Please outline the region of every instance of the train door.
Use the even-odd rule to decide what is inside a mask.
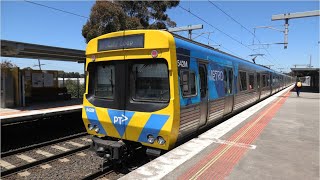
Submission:
[[[225,68],[224,72],[225,88],[225,102],[224,115],[231,113],[233,109],[234,97],[234,89],[233,91],[234,84],[233,77],[234,77],[233,73],[233,69],[228,67],[229,68]]]
[[[208,93],[207,76],[207,64],[203,63],[199,63],[199,73],[200,81],[199,79],[200,85],[200,118],[199,127],[200,127],[206,124],[207,120],[208,110]]]
[[[260,99],[261,93],[261,87],[260,80],[261,79],[260,75],[261,77],[260,73],[257,73],[257,89],[258,95],[258,99]]]

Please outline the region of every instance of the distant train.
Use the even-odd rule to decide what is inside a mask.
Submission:
[[[157,30],[131,30],[106,34],[91,40],[88,44],[86,51],[86,91],[83,99],[83,120],[88,133],[93,135],[93,147],[99,156],[112,160],[120,160],[129,154],[135,148],[144,147],[149,155],[159,155],[162,150],[169,150],[175,147],[176,143],[210,125],[227,115],[238,112],[264,98],[268,97],[293,83],[293,78],[276,72],[268,68],[247,61],[205,45],[165,31]]]

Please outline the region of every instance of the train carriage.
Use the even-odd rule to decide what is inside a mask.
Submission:
[[[107,34],[91,40],[88,44],[86,52],[86,91],[83,99],[83,120],[88,133],[93,135],[93,147],[99,155],[112,160],[118,160],[127,155],[130,150],[139,147],[145,147],[148,154],[159,155],[161,151],[173,149],[177,142],[197,132],[201,128],[209,126],[218,119],[241,110],[287,86],[292,82],[292,78],[275,72],[265,67],[257,65],[213,48],[167,32],[158,30],[131,30]],[[283,77],[287,77],[290,81],[285,82]]]

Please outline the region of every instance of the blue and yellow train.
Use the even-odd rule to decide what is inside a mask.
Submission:
[[[112,160],[118,160],[124,157],[131,150],[138,147],[145,147],[148,154],[157,155],[163,150],[169,150],[175,147],[176,143],[206,127],[225,116],[235,113],[280,90],[293,83],[293,79],[288,76],[278,73],[268,68],[247,61],[213,48],[161,30],[131,30],[106,34],[91,40],[88,44],[86,51],[86,91],[83,99],[83,120],[88,133],[93,135],[93,147],[99,155]]]

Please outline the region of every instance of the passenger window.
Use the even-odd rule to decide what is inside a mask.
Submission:
[[[196,82],[195,73],[194,72],[190,72],[190,77],[189,75],[190,79],[190,87],[191,93],[189,94],[193,95],[196,95]]]
[[[185,95],[189,94],[189,81],[188,83],[189,79],[189,72],[187,71],[182,71],[181,76],[181,84],[183,92],[183,95]]]
[[[275,76],[272,76],[272,85],[275,86]]]
[[[257,88],[260,88],[260,73],[257,73]]]
[[[247,90],[247,78],[246,74],[248,73],[245,72],[239,72],[240,84],[240,91],[244,91]]]
[[[95,96],[103,98],[113,99],[114,97],[115,79],[115,74],[114,65],[98,65],[96,71],[96,77],[95,88],[94,93],[95,91]]]
[[[187,97],[196,95],[196,77],[194,72],[193,71],[185,70],[181,70],[180,73],[180,84],[183,94],[184,97]]]
[[[254,82],[254,74],[250,73],[249,76],[249,90],[251,90],[255,88],[254,85],[255,85]]]
[[[266,87],[266,75],[262,75],[262,87]]]

